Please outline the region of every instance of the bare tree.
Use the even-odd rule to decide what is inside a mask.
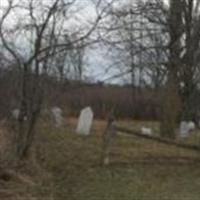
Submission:
[[[200,4],[196,1],[180,0],[170,0],[168,5],[165,1],[153,0],[151,1],[139,1],[133,4],[133,8],[130,10],[131,5],[128,4],[111,11],[110,14],[112,19],[109,25],[105,27],[105,34],[108,38],[105,42],[110,45],[118,52],[117,59],[119,58],[119,64],[124,70],[119,72],[119,76],[123,76],[131,73],[133,77],[142,77],[143,81],[148,80],[151,87],[159,88],[162,92],[161,105],[162,103],[161,116],[161,136],[174,138],[176,125],[180,118],[184,120],[189,120],[193,119],[197,109],[194,107],[193,100],[198,91],[199,75],[199,33],[200,29],[199,25],[200,15],[199,8]],[[127,66],[129,66],[127,71]]]
[[[43,84],[43,75],[49,73],[50,68],[55,61],[56,57],[72,50],[76,44],[90,36],[97,26],[104,12],[107,7],[104,7],[99,10],[102,1],[99,1],[95,4],[98,11],[94,17],[94,20],[84,30],[80,23],[76,28],[73,27],[75,18],[73,18],[77,12],[76,0],[69,0],[65,1],[61,0],[54,0],[50,2],[33,0],[23,1],[7,0],[4,7],[1,9],[0,24],[0,34],[1,44],[6,50],[5,54],[9,53],[14,58],[14,62],[17,63],[20,73],[21,86],[20,87],[20,100],[19,104],[20,108],[20,113],[18,121],[18,125],[15,144],[16,144],[16,157],[19,161],[29,155],[36,131],[35,128],[42,106],[43,98],[45,93]],[[16,17],[15,22],[9,23],[13,15]],[[74,39],[73,35],[78,33],[78,37]],[[60,38],[64,38],[66,39],[61,41]]]

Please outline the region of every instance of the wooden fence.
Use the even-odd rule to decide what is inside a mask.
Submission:
[[[110,153],[112,145],[113,140],[119,131],[121,133],[130,135],[149,140],[156,141],[156,142],[168,145],[175,146],[179,148],[181,148],[189,150],[196,151],[200,152],[200,145],[185,144],[177,141],[164,138],[158,136],[148,135],[143,134],[139,131],[133,130],[123,127],[117,126],[114,122],[114,118],[110,117],[112,118],[109,118],[106,128],[103,135],[103,149],[102,160],[105,165],[109,164],[110,157]]]

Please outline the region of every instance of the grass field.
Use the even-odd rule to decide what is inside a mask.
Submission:
[[[102,142],[101,135],[105,127],[105,122],[99,121],[94,123],[91,136],[84,138],[76,135],[73,131],[50,129],[49,127],[43,128],[42,135],[42,146],[40,150],[43,156],[42,163],[42,167],[48,172],[49,176],[47,180],[42,183],[22,190],[29,191],[38,198],[33,199],[50,200],[150,200],[200,200],[200,155],[196,152],[179,149],[175,147],[171,147],[142,139],[120,135],[116,137],[112,147],[111,158],[111,162],[109,166],[101,166],[101,151]],[[139,127],[143,122],[120,121],[119,124],[131,127]],[[156,132],[158,123],[149,122],[145,125],[153,127]],[[190,141],[196,141],[194,136]],[[75,124],[74,119],[69,123]]]
[[[53,175],[52,177],[54,185],[54,198],[59,200],[63,199],[80,200],[141,200],[153,199],[172,200],[185,200],[200,199],[200,166],[199,162],[200,154],[193,152],[166,146],[133,137],[119,136],[115,139],[112,150],[111,159],[111,164],[108,166],[102,166],[100,161],[101,153],[101,135],[105,126],[105,122],[96,122],[93,127],[91,136],[87,138],[83,138],[79,137],[73,133],[68,133],[62,130],[58,133],[50,132],[48,136],[49,141],[46,148],[51,150],[46,151],[48,155],[44,156],[47,158],[46,165],[48,169]],[[139,122],[127,122],[118,122],[124,126],[131,125],[140,126]],[[149,122],[145,125],[153,127],[156,132],[157,124]]]

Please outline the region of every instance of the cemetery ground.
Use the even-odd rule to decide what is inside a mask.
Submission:
[[[103,121],[95,121],[93,125],[91,135],[87,137],[83,137],[79,136],[72,131],[68,131],[64,128],[57,129],[52,126],[44,125],[40,128],[40,144],[37,150],[40,164],[39,170],[30,168],[25,170],[29,171],[30,177],[28,176],[25,181],[12,181],[4,184],[0,191],[0,198],[2,189],[8,193],[2,193],[2,199],[6,199],[49,200],[140,200],[199,200],[200,196],[200,152],[196,152],[162,144],[148,140],[120,134],[114,139],[111,152],[111,163],[107,166],[102,166],[101,162],[102,144],[102,134],[107,123]],[[131,128],[138,128],[144,125],[148,127],[152,127],[154,132],[158,132],[158,123],[154,122],[148,122],[119,121],[118,124]],[[196,143],[200,142],[200,138],[197,132],[192,134],[191,138],[187,142],[185,138],[182,142],[192,143]],[[72,125],[71,129],[75,129],[76,120],[72,119],[68,122]]]

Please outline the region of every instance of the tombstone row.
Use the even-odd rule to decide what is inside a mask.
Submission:
[[[181,138],[184,138],[189,137],[190,133],[194,130],[195,130],[196,127],[194,122],[192,121],[182,121],[180,122],[179,133]],[[141,127],[141,133],[145,135],[152,135],[152,132],[151,128],[145,127]]]
[[[91,108],[92,107],[85,107],[85,108],[81,110],[78,120],[77,126],[76,129],[76,133],[82,135],[86,136],[90,134],[91,129],[93,121],[94,114]],[[179,130],[180,136],[181,138],[185,138],[188,137],[192,130],[193,131],[195,128],[195,123],[192,121],[181,121],[180,124]],[[52,109],[51,107],[51,113],[53,117],[54,122],[56,127],[60,127],[62,126],[64,121],[63,118],[63,112],[61,108],[57,107],[53,107]],[[147,135],[152,135],[152,131],[151,128],[145,127],[141,127],[141,133]],[[12,111],[12,115],[14,119],[18,119],[20,112],[20,110],[19,109],[15,109]]]
[[[50,113],[51,113],[53,117],[53,121],[55,122],[55,126],[57,127],[61,127],[63,124],[63,113],[61,108],[57,107],[53,107],[52,109],[51,107]],[[19,117],[20,113],[20,109],[17,108],[13,110],[12,112],[12,116],[16,121]],[[46,111],[47,113],[49,112],[47,111]]]
[[[92,110],[91,107],[85,107],[85,108],[81,110],[78,121],[76,129],[76,133],[81,135],[85,135],[86,136],[90,134],[91,129],[93,121],[93,119],[94,115]],[[51,107],[50,113],[52,114],[54,122],[56,127],[60,127],[62,126],[64,121],[63,116],[63,112],[61,108],[57,107],[53,107],[52,109]],[[14,109],[12,112],[12,114],[13,118],[17,120],[19,117],[20,113],[20,109]]]

